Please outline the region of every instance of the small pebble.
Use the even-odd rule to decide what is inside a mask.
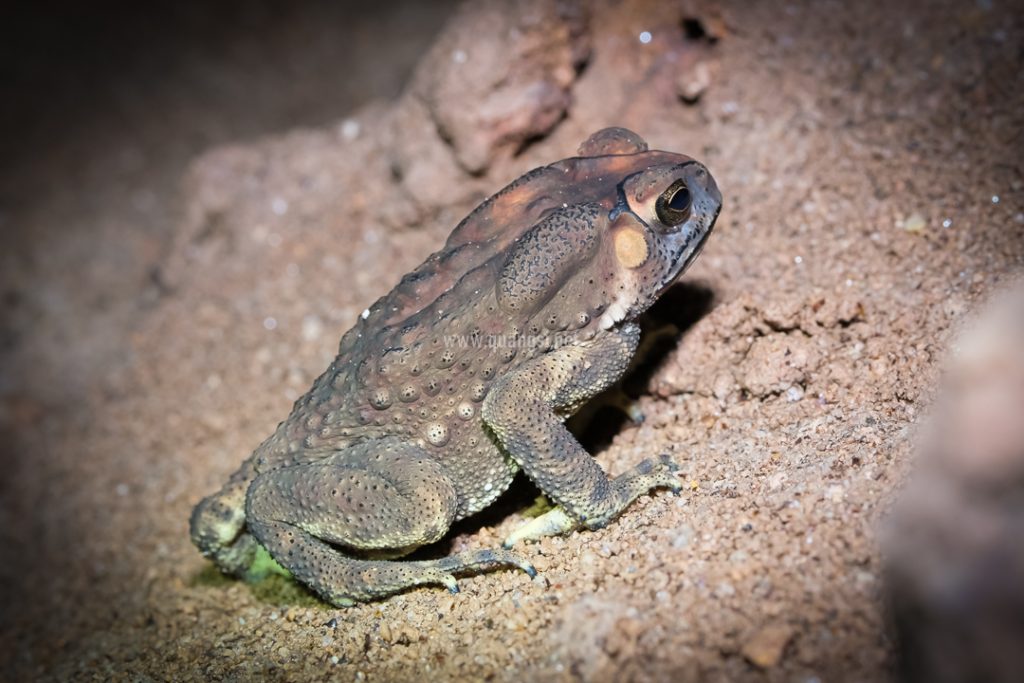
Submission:
[[[714,589],[714,595],[719,598],[727,598],[735,595],[736,591],[733,585],[727,582],[722,582]]]
[[[793,630],[784,624],[766,626],[756,633],[742,646],[741,651],[744,657],[753,664],[763,669],[774,667],[781,659],[784,651],[793,636]]]
[[[599,565],[600,559],[594,551],[584,550],[579,557],[580,568],[588,571],[595,569]]]
[[[319,317],[315,315],[308,315],[303,318],[302,327],[302,337],[307,341],[315,341],[320,338],[324,328],[323,324]]]
[[[920,234],[924,232],[927,224],[925,219],[920,213],[914,213],[903,222],[903,229],[907,232],[914,234]]]
[[[341,125],[341,136],[347,141],[351,141],[357,138],[360,132],[360,125],[358,121],[351,119],[346,119]]]

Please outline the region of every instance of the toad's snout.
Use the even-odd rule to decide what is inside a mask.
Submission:
[[[706,167],[698,161],[687,166],[685,180],[691,194],[696,213],[708,216],[712,219],[717,216],[722,204],[722,195],[713,177]]]

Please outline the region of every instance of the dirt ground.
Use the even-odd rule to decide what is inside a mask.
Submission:
[[[1020,3],[669,3],[639,0],[577,4],[536,1],[519,4],[479,3],[455,11],[436,38],[423,15],[392,24],[371,12],[348,28],[374,27],[386,37],[333,47],[300,31],[271,49],[307,54],[263,84],[270,114],[237,130],[210,112],[235,100],[233,78],[250,78],[244,40],[219,72],[195,66],[221,58],[199,52],[144,97],[131,79],[111,99],[129,126],[93,111],[56,142],[22,139],[3,174],[2,458],[2,677],[12,680],[549,680],[874,681],[892,678],[894,655],[882,612],[877,527],[908,471],[919,419],[927,408],[951,331],[993,291],[1024,269],[1024,10]],[[644,497],[608,528],[523,547],[539,574],[491,573],[462,580],[460,595],[425,588],[357,608],[332,609],[285,579],[250,585],[218,576],[187,539],[188,512],[251,452],[333,357],[338,339],[363,309],[442,243],[451,228],[479,201],[531,167],[570,155],[589,132],[608,125],[627,125],[656,147],[691,154],[709,165],[726,205],[703,256],[645,322],[660,335],[644,365],[624,382],[645,413],[643,423],[581,428],[602,466],[616,474],[652,454],[669,453],[682,464],[685,492]],[[493,509],[460,525],[438,551],[494,546],[526,517],[537,491],[521,480]],[[358,78],[383,90],[336,93],[292,130],[266,135],[291,119],[286,98],[316,102],[294,69],[321,64],[313,81],[344,80],[346,63],[371,63],[381,43],[403,48]],[[198,109],[172,106],[174,89],[206,77],[220,95]],[[397,98],[385,87],[418,58],[412,77]]]

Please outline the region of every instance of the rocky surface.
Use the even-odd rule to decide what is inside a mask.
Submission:
[[[150,259],[158,286],[132,314],[127,337],[94,330],[83,341],[118,359],[89,375],[72,403],[52,391],[53,364],[89,363],[70,342],[35,359],[25,381],[6,387],[2,416],[10,463],[3,487],[4,543],[15,559],[5,564],[4,661],[12,678],[190,679],[305,678],[352,680],[881,680],[893,672],[892,645],[884,630],[876,527],[908,470],[917,419],[928,404],[950,329],[1024,262],[1024,203],[1020,162],[1023,14],[1008,5],[853,3],[570,3],[472,4],[455,13],[396,101],[371,104],[332,124],[212,149],[189,167],[180,220]],[[569,154],[589,132],[609,124],[630,127],[656,147],[689,153],[708,163],[727,205],[701,260],[650,317],[659,340],[627,384],[646,417],[640,425],[622,424],[595,456],[615,474],[654,453],[669,452],[683,465],[686,492],[642,499],[612,526],[528,546],[538,578],[503,572],[463,580],[460,595],[420,589],[383,602],[342,610],[322,606],[288,581],[251,585],[219,578],[188,543],[187,515],[267,434],[334,355],[338,338],[362,310],[437,246],[475,203],[523,171]],[[491,511],[464,523],[439,551],[494,545],[521,522],[535,492],[523,481]],[[46,326],[22,317],[16,329],[28,339],[47,336]],[[28,288],[40,274],[26,265],[17,286]],[[68,314],[88,318],[88,304]]]

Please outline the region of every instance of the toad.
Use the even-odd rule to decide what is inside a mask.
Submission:
[[[476,208],[452,232],[445,245],[370,307],[341,339],[337,357],[279,425],[218,492],[199,502],[191,517],[191,540],[225,572],[246,576],[264,549],[283,568],[334,606],[373,600],[420,585],[441,585],[457,593],[456,575],[508,567],[535,573],[531,565],[509,548],[520,541],[606,525],[639,497],[658,487],[680,490],[674,464],[665,456],[645,461],[612,479],[562,424],[577,408],[621,378],[637,348],[640,332],[636,320],[697,257],[712,230],[723,199],[706,166],[681,154],[652,150],[633,132],[613,127],[595,133],[579,147],[578,155],[526,173]],[[453,523],[488,507],[509,485],[521,469],[555,506],[514,532],[501,549],[474,549],[438,559],[402,560],[410,551],[443,538]]]

